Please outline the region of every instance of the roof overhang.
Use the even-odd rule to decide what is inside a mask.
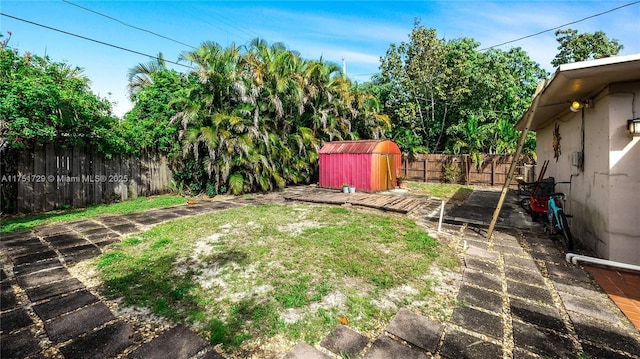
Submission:
[[[515,129],[524,130],[528,114],[532,112],[533,119],[529,129],[534,130],[543,127],[546,123],[562,114],[570,111],[569,106],[572,101],[584,101],[594,97],[610,84],[617,83],[640,81],[640,54],[611,57],[595,60],[560,65],[552,77],[547,82],[543,89],[537,93],[539,100],[535,110],[531,105],[515,125]]]

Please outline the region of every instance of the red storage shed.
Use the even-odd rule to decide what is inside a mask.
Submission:
[[[341,188],[344,183],[355,187],[357,191],[381,191],[395,188],[397,177],[401,167],[401,153],[397,144],[389,140],[360,140],[356,141],[338,141],[326,143],[319,152],[319,172],[320,176],[319,187]]]

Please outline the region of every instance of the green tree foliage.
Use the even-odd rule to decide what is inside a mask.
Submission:
[[[562,64],[589,60],[616,55],[623,49],[623,45],[619,43],[617,39],[609,39],[604,32],[600,31],[593,33],[585,33],[579,34],[577,30],[569,29],[564,30],[560,29],[555,32],[556,39],[560,45],[558,47],[559,52],[551,63],[554,67]]]
[[[506,154],[514,152],[519,135],[512,127],[530,103],[538,82],[547,76],[546,72],[518,47],[505,51],[493,49],[482,53],[476,50],[480,43],[468,38],[449,40],[439,39],[435,30],[427,28],[416,22],[408,42],[391,45],[385,56],[381,58],[382,79],[373,79],[384,104],[383,112],[390,114],[393,125],[392,136],[406,153],[432,152],[469,153],[473,154],[486,153]]]
[[[305,60],[281,43],[270,44],[257,38],[247,48],[231,45],[226,48],[212,42],[205,42],[197,49],[181,54],[181,60],[190,62],[196,69],[190,74],[180,76],[167,70],[141,71],[152,81],[145,81],[133,94],[134,108],[125,118],[132,129],[141,128],[145,131],[161,131],[134,142],[172,152],[176,147],[167,148],[158,140],[167,139],[169,145],[180,144],[185,160],[174,178],[193,191],[205,191],[211,194],[228,191],[235,194],[254,191],[267,191],[293,183],[308,183],[316,176],[319,147],[326,141],[359,138],[381,138],[390,127],[389,118],[380,112],[381,106],[375,96],[354,86],[341,72],[337,65],[319,60]],[[172,131],[178,131],[179,142],[171,142]]]
[[[0,149],[11,148],[21,148],[37,143],[55,142],[61,145],[71,146],[85,144],[94,144],[108,156],[119,150],[119,140],[115,135],[113,130],[117,125],[117,120],[111,114],[110,103],[105,99],[101,99],[90,91],[88,78],[83,75],[81,69],[61,62],[55,62],[48,58],[33,55],[28,52],[20,55],[18,50],[10,48],[6,39],[0,45]]]

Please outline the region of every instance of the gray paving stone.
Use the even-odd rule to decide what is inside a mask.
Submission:
[[[427,359],[428,357],[425,353],[415,348],[404,345],[384,335],[380,335],[375,341],[363,357],[363,359]]]
[[[82,290],[70,294],[54,298],[49,301],[39,304],[34,305],[33,308],[36,313],[43,321],[53,318],[67,312],[75,310],[98,301],[98,298],[86,290]]]
[[[482,289],[463,284],[460,288],[457,299],[460,302],[469,305],[481,308],[498,313],[502,311],[502,297],[495,293]]]
[[[27,294],[31,300],[31,301],[36,302],[40,300],[59,295],[65,293],[74,291],[85,287],[78,279],[72,278],[73,279],[68,279],[57,282],[26,289]]]
[[[428,351],[434,353],[436,349],[444,328],[442,324],[435,322],[428,318],[414,313],[406,309],[401,308],[386,329],[386,331],[412,344]]]
[[[55,235],[51,236],[42,238],[53,246],[59,249],[81,245],[88,244],[88,241],[74,233],[64,233]]]
[[[99,227],[101,225],[100,224],[92,220],[81,220],[69,223],[68,222],[68,226],[72,227],[77,230],[80,231],[87,230],[93,228]]]
[[[180,359],[192,357],[207,346],[207,342],[202,339],[194,332],[182,325],[170,329],[151,341],[144,344],[129,354],[129,358],[145,359],[146,358],[162,358],[160,357]]]
[[[515,245],[510,246],[498,245],[494,245],[493,248],[496,251],[505,254],[518,255],[523,256],[526,254],[525,252],[520,245],[516,243]]]
[[[628,359],[635,358],[632,356],[627,356],[606,348],[604,348],[598,345],[593,345],[589,343],[582,342],[582,347],[585,354],[589,356],[589,358],[594,359]]]
[[[343,325],[338,325],[319,345],[336,354],[340,355],[346,353],[352,357],[355,357],[362,351],[369,341],[367,337]]]
[[[500,275],[500,271],[495,262],[491,262],[480,260],[475,257],[465,256],[464,262],[467,269],[468,268],[480,271],[484,273],[492,274],[498,276]]]
[[[540,252],[533,252],[535,251],[529,252],[531,256],[537,259],[542,260],[548,263],[550,262],[555,263],[561,263],[565,262],[565,259],[564,254],[556,250],[556,251],[550,253]]]
[[[0,269],[0,283],[3,282],[8,279],[8,275],[6,273],[4,269]]]
[[[63,255],[66,263],[69,264],[75,264],[87,259],[93,258],[98,256],[102,253],[99,248],[92,244],[85,245],[60,249],[60,251]]]
[[[57,258],[57,254],[53,250],[47,249],[47,250],[40,252],[23,255],[15,257],[10,255],[10,257],[14,265],[14,266],[18,266],[29,263],[32,263],[49,259]]]
[[[284,359],[329,359],[329,357],[323,353],[319,351],[313,347],[303,342],[301,342],[294,347],[291,351],[284,356]]]
[[[502,284],[500,278],[496,276],[484,273],[483,272],[467,268],[464,270],[463,277],[463,282],[467,283],[471,283],[477,286],[483,287],[491,290],[498,291],[502,291]]]
[[[0,311],[5,311],[11,309],[17,305],[17,299],[14,291],[11,285],[3,283],[0,287]]]
[[[27,327],[32,325],[33,323],[27,311],[23,308],[16,308],[16,309],[6,312],[0,314],[0,331],[7,333],[15,330]]]
[[[100,225],[96,227],[80,231],[79,232],[82,236],[103,235],[110,234],[108,233],[113,232],[106,227]]]
[[[2,338],[2,342],[0,346],[0,357],[4,359],[16,358],[17,359],[26,358],[41,351],[38,341],[28,328]]]
[[[498,259],[498,254],[494,252],[490,251],[485,248],[481,248],[470,244],[466,252],[466,255],[469,256],[477,257],[483,260],[486,260],[494,262]]]
[[[527,323],[533,324],[563,333],[567,332],[566,327],[558,311],[554,308],[547,307],[530,303],[523,300],[512,298],[510,301],[510,308],[513,319],[517,319]]]
[[[466,241],[468,246],[471,247],[471,246],[485,250],[488,250],[489,244],[488,244],[485,239],[484,241],[471,239],[465,238]]]
[[[103,303],[97,302],[69,314],[44,323],[49,338],[55,343],[61,343],[87,332],[115,318],[107,306]]]
[[[58,267],[62,267],[62,263],[60,262],[58,258],[54,258],[46,260],[40,262],[32,263],[26,263],[22,265],[14,266],[13,269],[14,275],[18,276],[19,275],[24,275],[38,272],[43,270],[47,270]]]
[[[610,307],[610,302],[608,299],[604,299],[599,296],[592,296],[588,297],[582,296],[577,296],[564,292],[558,292],[562,300],[564,305],[567,310],[577,312],[582,314],[618,325],[622,324],[619,318]]]
[[[63,267],[56,267],[27,275],[16,276],[16,280],[19,285],[24,288],[29,288],[62,280],[71,278],[71,276],[67,269]]]
[[[588,274],[582,269],[578,267],[574,266],[570,266],[563,264],[555,264],[547,263],[547,271],[550,277],[560,277],[583,282],[590,282],[590,278]]]
[[[610,348],[624,351],[633,355],[640,358],[640,342],[637,338],[639,332],[634,328],[629,330],[625,330],[616,326],[591,319],[589,317],[572,312],[568,312],[574,325],[574,327],[581,341],[585,339],[595,343],[598,343]]]
[[[119,353],[135,342],[141,339],[140,335],[134,332],[128,324],[122,321],[118,321],[99,330],[92,332],[85,336],[74,341],[69,344],[62,347],[60,349],[66,359],[98,359],[115,357]]]
[[[456,307],[454,310],[451,322],[458,325],[463,328],[473,331],[477,333],[487,335],[501,340],[503,336],[503,322],[501,317],[483,312],[469,307]]]
[[[7,253],[10,257],[15,257],[22,256],[28,254],[43,252],[49,250],[50,248],[44,244],[37,238],[24,239],[26,240],[15,241],[2,245],[3,248]]]
[[[540,303],[549,305],[553,305],[553,302],[551,294],[547,289],[518,282],[510,280],[507,280],[507,290],[509,295],[516,296],[527,299],[540,302]]]
[[[28,230],[24,231],[9,233],[0,233],[0,247],[4,244],[9,243],[20,240],[28,239],[29,238],[34,237],[32,231]]]
[[[532,285],[543,286],[545,285],[544,279],[539,271],[532,271],[519,268],[515,267],[505,266],[505,276],[509,279],[520,282]]]
[[[112,230],[122,235],[131,233],[138,232],[140,229],[132,223],[125,223],[127,224],[122,224],[115,226],[110,227]]]
[[[575,358],[577,357],[574,351],[573,345],[570,339],[558,334],[546,331],[533,325],[525,324],[513,321],[513,332],[514,342],[517,347],[520,347],[544,357],[557,358]]]
[[[576,295],[587,297],[589,298],[594,297],[608,298],[604,293],[599,290],[593,285],[590,283],[582,282],[578,282],[558,277],[553,277],[551,279],[555,288],[560,292],[570,293]]]
[[[517,347],[513,349],[513,358],[516,359],[537,359],[540,357],[539,356],[521,348]]]
[[[538,267],[535,262],[532,258],[523,257],[512,255],[505,255],[504,258],[505,266],[516,267],[536,272],[540,272],[539,271]]]
[[[503,355],[503,351],[501,346],[455,330],[450,330],[445,336],[443,346],[439,353],[442,356],[452,359],[459,359],[494,358],[501,358]]]

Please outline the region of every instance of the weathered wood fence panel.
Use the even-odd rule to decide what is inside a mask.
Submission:
[[[165,193],[170,185],[172,174],[165,157],[156,153],[145,153],[138,157],[114,156],[108,160],[94,148],[86,146],[69,149],[47,144],[16,152],[15,172],[11,173],[0,173],[3,186],[13,185],[17,187],[15,204],[18,212],[41,212],[70,207],[85,207],[89,205],[113,202],[119,200]]]
[[[488,185],[492,186],[504,184],[511,164],[513,160],[513,156],[492,155],[482,155],[480,163],[476,166],[470,155],[459,155],[428,154],[424,155],[418,155],[414,158],[410,159],[403,159],[401,173],[408,180],[428,182],[445,182],[445,177],[444,172],[445,166],[454,167],[458,168],[460,174],[455,182],[460,184],[475,185]],[[535,181],[535,165],[528,164],[529,160],[523,157],[516,166],[515,178],[519,178],[527,182],[531,182]],[[513,180],[513,184],[517,183]]]

